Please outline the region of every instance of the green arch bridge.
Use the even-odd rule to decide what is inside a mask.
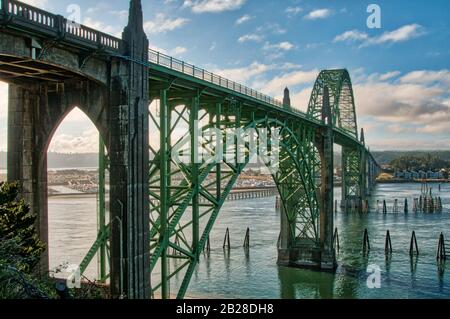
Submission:
[[[9,83],[8,130],[8,180],[22,182],[23,194],[39,217],[37,224],[41,239],[48,243],[47,164],[47,148],[55,131],[66,115],[76,106],[87,114],[101,134],[100,159],[99,218],[98,237],[80,265],[82,273],[95,256],[99,256],[101,281],[109,279],[112,296],[130,298],[169,297],[169,282],[174,275],[185,276],[177,291],[178,298],[184,298],[192,275],[211,231],[225,201],[241,173],[255,155],[254,146],[264,146],[267,157],[272,159],[270,170],[282,202],[281,230],[278,263],[282,265],[333,270],[336,266],[333,238],[333,144],[342,145],[343,188],[342,203],[361,209],[373,187],[380,168],[365,145],[364,134],[358,130],[351,80],[347,70],[324,70],[317,77],[306,114],[290,106],[289,91],[285,91],[285,100],[281,102],[247,87],[150,49],[143,27],[141,0],[130,0],[129,22],[120,39],[72,22],[62,17],[14,0],[1,0],[0,23],[0,80]],[[225,136],[232,129],[247,132],[254,138],[232,138],[232,148],[224,146]],[[105,207],[105,171],[108,167],[110,176],[109,209]],[[48,252],[42,258],[42,271],[48,270]],[[198,161],[199,153],[214,160]],[[183,161],[177,160],[177,154],[183,157]],[[213,130],[216,134],[202,134]]]

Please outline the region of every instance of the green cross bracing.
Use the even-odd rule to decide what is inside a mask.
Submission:
[[[62,17],[14,0],[1,0],[0,21],[0,79],[10,82],[9,108],[8,179],[23,181],[24,195],[37,213],[41,239],[48,240],[47,213],[46,149],[57,126],[76,104],[94,121],[100,132],[98,208],[98,236],[79,267],[83,274],[97,255],[100,282],[110,281],[112,294],[118,297],[155,298],[184,297],[194,271],[223,205],[245,167],[256,157],[271,161],[270,170],[282,203],[282,246],[279,250],[279,263],[296,264],[301,259],[310,259],[321,268],[332,268],[335,264],[333,249],[333,142],[342,146],[343,201],[361,202],[369,193],[379,169],[358,131],[351,80],[347,70],[327,70],[320,72],[312,92],[307,113],[290,106],[289,92],[286,88],[284,103],[235,82],[171,57],[149,49],[143,26],[141,0],[131,0],[129,21],[122,40],[82,25],[76,26]],[[106,170],[110,175],[110,206],[106,205]],[[246,133],[245,139],[227,134],[232,130]],[[173,276],[184,278],[179,286],[174,285]],[[213,127],[220,134],[208,134]]]
[[[308,116],[316,119],[320,119],[322,115],[322,111],[323,91],[325,86],[329,88],[330,96],[330,102],[332,113],[332,119],[334,128],[342,131],[358,140],[358,131],[355,106],[352,84],[348,71],[344,69],[342,70],[327,70],[321,71],[314,85],[309,103],[307,112]],[[366,196],[365,191],[366,170],[361,167],[363,164],[362,157],[365,152],[364,145],[359,146],[342,146],[342,172],[343,188],[342,197],[343,201],[350,199],[364,198]]]
[[[202,82],[194,79],[181,79],[170,76],[161,69],[151,73],[150,88],[150,99],[154,102],[149,112],[152,131],[151,138],[154,142],[150,147],[150,241],[152,284],[152,297],[168,298],[174,288],[178,298],[184,297],[193,273],[220,211],[239,176],[252,157],[248,141],[235,149],[233,154],[244,153],[244,162],[238,163],[232,159],[219,162],[195,163],[195,157],[202,153],[214,158],[231,150],[218,148],[217,136],[209,136],[196,133],[194,121],[199,120],[203,131],[207,132],[211,128],[216,128],[223,132],[223,140],[229,128],[259,131],[266,128],[269,133],[279,129],[279,144],[274,149],[268,140],[269,155],[278,151],[279,157],[279,170],[273,174],[290,227],[291,248],[306,241],[320,246],[320,199],[317,192],[320,187],[320,157],[317,150],[317,118],[310,121],[307,117],[299,119],[274,107],[269,109],[263,108],[253,101],[247,101],[232,95],[221,95],[204,87]],[[316,85],[311,100],[308,116],[314,117],[323,102],[321,95],[325,86],[329,86],[333,123],[349,123],[339,118],[348,111],[342,111],[339,101],[351,102],[351,109],[346,103],[345,110],[354,109],[353,100],[339,98],[346,95],[339,92],[338,87],[351,93],[350,79],[338,80],[339,76],[348,76],[347,71],[323,71]],[[346,197],[361,196],[360,189],[363,178],[360,159],[365,148],[358,143],[353,146],[343,143],[343,188]],[[104,226],[93,249],[105,245],[107,227]],[[177,275],[185,276],[180,287],[172,287],[170,279]],[[176,161],[173,157],[174,150],[190,159],[188,163]],[[352,135],[357,135],[355,122],[352,127]],[[200,135],[197,147],[194,137]],[[99,269],[105,269],[104,258]],[[326,78],[327,72],[334,75]],[[323,80],[332,78],[334,82]]]
[[[223,138],[229,128],[259,131],[266,128],[268,132],[279,129],[280,142],[276,149],[269,143],[269,155],[279,151],[279,169],[273,176],[292,225],[292,234],[295,238],[308,240],[314,242],[318,241],[318,202],[316,196],[316,186],[310,166],[314,159],[311,151],[314,140],[314,131],[298,122],[279,117],[275,114],[269,115],[264,111],[250,108],[232,98],[228,99],[218,99],[194,93],[193,98],[176,88],[154,91],[154,97],[159,99],[159,112],[155,109],[150,111],[154,127],[158,127],[161,141],[159,150],[151,148],[150,182],[151,196],[151,252],[152,288],[154,293],[160,290],[161,296],[167,296],[169,292],[168,279],[185,270],[183,282],[177,293],[178,298],[182,298],[198,261],[199,254],[204,247],[220,210],[239,176],[251,158],[249,140],[242,144],[240,150],[235,142],[235,155],[241,152],[245,155],[242,163],[232,159],[217,163],[195,164],[193,159],[188,165],[174,160],[171,155],[174,149],[188,156],[195,156],[193,121],[198,120],[204,123],[203,130],[213,127],[223,132]],[[216,147],[226,143],[217,143],[217,136],[207,136],[200,139],[201,151],[213,157],[228,151]],[[173,133],[178,126],[184,125],[188,138],[174,139]]]

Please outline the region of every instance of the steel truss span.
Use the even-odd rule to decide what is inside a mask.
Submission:
[[[359,135],[351,79],[347,70],[323,70],[317,77],[306,114],[292,106],[233,81],[150,49],[144,28],[141,0],[130,0],[129,21],[121,39],[69,21],[63,17],[15,0],[0,0],[0,80],[10,83],[8,123],[8,180],[22,182],[24,197],[38,214],[37,225],[41,239],[48,244],[47,148],[55,129],[70,110],[76,105],[89,116],[100,132],[98,235],[79,267],[82,273],[98,257],[100,282],[110,281],[112,296],[127,298],[169,298],[174,292],[179,299],[185,297],[193,273],[223,205],[244,169],[257,155],[267,166],[275,183],[281,200],[282,213],[279,255],[279,262],[297,266],[302,258],[322,269],[332,269],[335,265],[333,246],[333,142],[343,146],[343,203],[359,208],[370,193],[380,168],[365,145],[363,132]],[[108,217],[106,204],[105,172],[110,169],[110,204]],[[236,135],[228,145],[228,131],[250,132],[248,138],[242,140]],[[48,269],[48,253],[42,257],[41,268]],[[171,282],[174,276],[182,277],[181,285],[175,287]],[[212,160],[199,161],[199,154]],[[290,101],[287,89],[284,101]],[[208,134],[213,128],[217,134]]]

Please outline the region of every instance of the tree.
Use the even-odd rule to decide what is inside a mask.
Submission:
[[[39,262],[40,256],[45,249],[44,245],[40,240],[35,227],[35,223],[37,216],[30,211],[29,205],[25,203],[24,199],[19,197],[20,189],[18,183],[0,183],[0,240],[4,242],[14,242],[16,246],[15,253],[17,260],[21,260],[19,267],[21,271],[30,272]]]

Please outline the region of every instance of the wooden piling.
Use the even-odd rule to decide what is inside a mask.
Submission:
[[[209,253],[211,251],[210,244],[210,237],[208,234],[208,237],[206,247],[206,251]]]
[[[392,248],[392,244],[391,239],[390,232],[388,229],[386,234],[385,249],[385,254],[388,255],[388,254],[392,254],[393,249]]]
[[[370,243],[368,231],[366,228],[364,232],[363,247],[363,253],[364,255],[370,251]]]
[[[398,213],[398,199],[395,199],[394,202],[393,209],[393,213]]]
[[[445,242],[443,233],[441,233],[439,237],[439,240],[437,254],[437,260],[440,261],[445,261],[446,259],[446,253]]]
[[[383,213],[386,214],[387,214],[387,209],[386,200],[383,200]]]
[[[228,251],[231,247],[230,242],[230,236],[229,227],[228,229],[227,227],[225,236],[223,246],[224,250],[227,246],[228,247]]]
[[[336,226],[333,238],[333,244],[335,251],[339,252],[340,250],[340,243],[339,238],[338,229]]]
[[[250,228],[247,228],[246,234],[245,236],[244,243],[243,247],[246,249],[249,249],[250,245]]]
[[[412,234],[410,245],[410,256],[412,257],[414,255],[414,251],[415,251],[417,256],[419,255],[419,251],[415,231],[413,231]]]
[[[405,198],[404,207],[404,213],[407,214],[409,209],[408,206],[408,200],[409,199]]]

